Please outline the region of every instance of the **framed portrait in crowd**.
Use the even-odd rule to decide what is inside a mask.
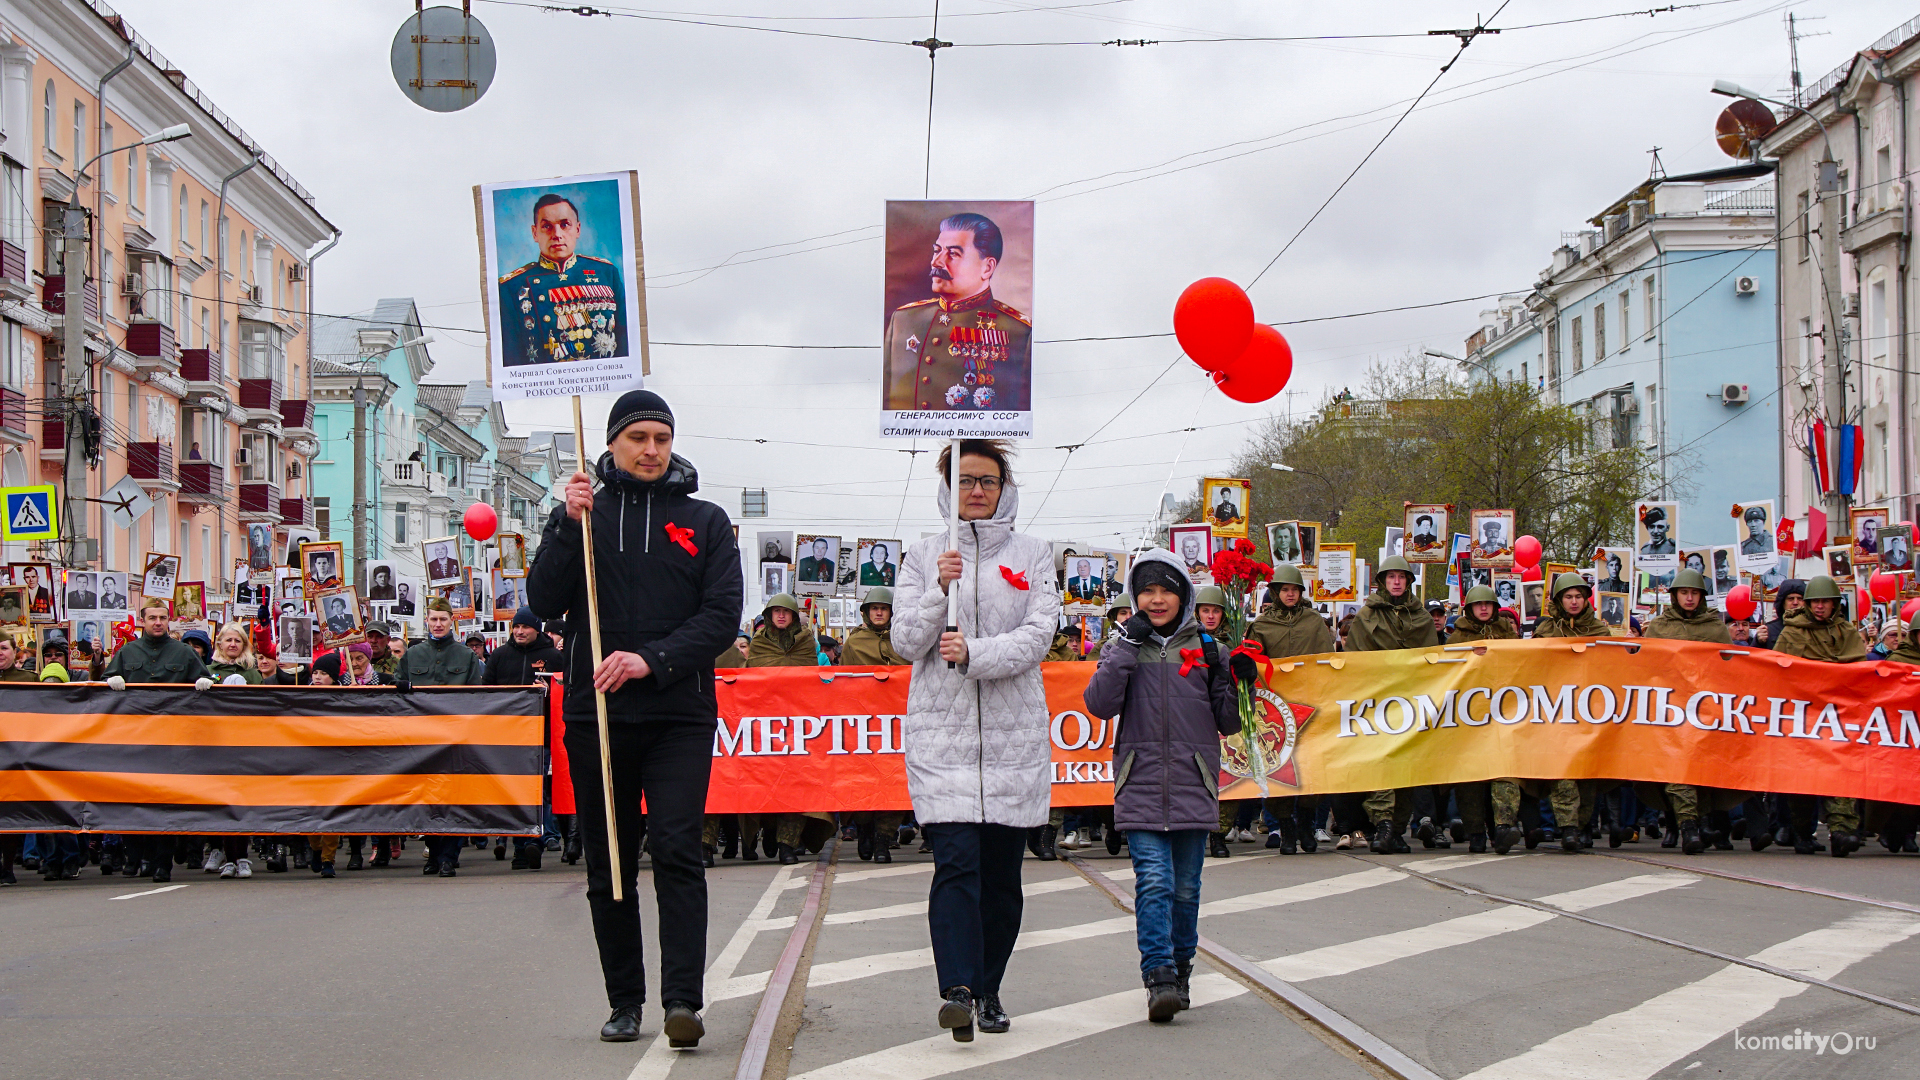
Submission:
[[[1857,565],[1877,565],[1879,560],[1879,534],[1881,529],[1891,523],[1890,508],[1884,506],[1872,507],[1850,507],[1848,512],[1852,562]]]
[[[1598,605],[1599,617],[1617,634],[1625,632],[1628,628],[1628,614],[1631,598],[1629,594],[1618,592],[1600,592]]]
[[[1545,581],[1521,581],[1522,618],[1527,622],[1537,622],[1543,617],[1544,605]]]
[[[206,620],[207,614],[204,582],[196,581],[177,582],[173,591],[173,617],[176,622],[185,623],[198,623]]]
[[[1279,521],[1266,524],[1265,528],[1268,542],[1268,549],[1271,561],[1274,565],[1287,564],[1300,565],[1300,547],[1297,521]]]
[[[391,602],[396,598],[398,577],[396,566],[390,561],[378,560],[368,563],[368,584],[367,599],[372,602]]]
[[[68,571],[65,587],[65,606],[71,617],[73,613],[89,614],[98,609],[99,601],[98,572],[83,570]]]
[[[0,587],[0,626],[13,627],[28,627],[30,623],[26,586],[16,585]]]
[[[31,621],[36,623],[56,621],[56,588],[50,564],[43,563],[11,563],[12,583],[27,589],[27,608]]]
[[[795,541],[795,532],[758,532],[756,536],[756,545],[760,551],[759,561],[792,564]]]
[[[469,582],[464,577],[451,584],[432,590],[447,600],[455,620],[463,622],[473,620],[476,616],[474,600]]]
[[[867,590],[874,587],[894,588],[902,547],[898,539],[861,538],[858,542],[858,595],[863,599]]]
[[[1349,543],[1327,543],[1320,545],[1318,572],[1311,583],[1312,599],[1316,602],[1334,602],[1358,600],[1360,595],[1356,561],[1356,545]]]
[[[1502,570],[1510,569],[1514,566],[1513,545],[1516,535],[1516,512],[1510,509],[1482,509],[1470,511],[1471,558],[1474,566]]]
[[[843,539],[838,549],[838,559],[834,594],[842,597],[853,598],[859,593],[857,585],[859,570],[856,544],[850,539]]]
[[[339,541],[310,541],[302,544],[299,551],[300,568],[302,572],[307,597],[311,598],[322,591],[339,587],[344,583],[343,573],[344,565],[343,543]]]
[[[130,595],[126,574],[119,571],[101,571],[99,575],[99,599],[97,610],[102,613],[112,615],[117,618],[130,610]]]
[[[171,600],[174,585],[178,578],[181,560],[176,556],[148,551],[145,556],[139,590],[142,596]],[[21,583],[17,573],[14,580],[17,585]]]
[[[1678,502],[1649,502],[1637,504],[1635,515],[1635,563],[1641,569],[1658,574],[1665,573],[1670,580],[1671,573],[1680,567],[1680,553],[1678,543]]]
[[[476,613],[491,610],[491,595],[488,589],[490,579],[487,571],[476,568],[469,568],[468,573],[469,594]]]
[[[1202,506],[1204,515],[1215,536],[1233,539],[1248,538],[1250,502],[1252,483],[1250,479],[1209,477],[1202,480]]]
[[[1303,568],[1313,569],[1318,567],[1321,547],[1322,526],[1320,522],[1302,520],[1295,523],[1300,543],[1300,558],[1299,565]]]
[[[1211,569],[1212,546],[1211,527],[1204,523],[1186,523],[1169,527],[1169,546],[1188,574],[1191,582],[1197,586],[1214,584]]]
[[[760,566],[762,597],[763,602],[777,595],[789,592],[789,584],[788,577],[790,568],[786,562],[762,562]]]
[[[286,531],[285,546],[279,550],[279,565],[293,567],[300,566],[298,559],[302,544],[316,542],[320,539],[317,529],[310,526],[289,526]]]
[[[247,566],[250,571],[269,571],[273,565],[273,528],[271,524],[257,522],[247,525]]]
[[[1738,555],[1738,545],[1728,544],[1712,546],[1709,578],[1715,597],[1723,597],[1739,582]]]
[[[363,624],[356,590],[351,586],[344,586],[316,594],[315,606],[320,625],[321,642],[332,649],[364,640]]]
[[[498,553],[499,569],[507,578],[521,578],[527,574],[526,544],[525,536],[518,533],[503,533],[498,536],[496,543]]]
[[[793,592],[798,595],[831,596],[836,589],[838,581],[840,540],[838,536],[812,534],[801,534],[796,537],[798,560],[793,577]]]
[[[1596,548],[1592,567],[1597,583],[1596,592],[1631,593],[1630,583],[1633,568],[1632,547],[1603,547]]]
[[[1731,510],[1735,534],[1734,542],[1737,552],[1736,569],[1750,573],[1763,573],[1772,566],[1778,555],[1775,533],[1775,504],[1772,499],[1734,504]]]
[[[455,584],[464,584],[466,580],[458,539],[454,535],[425,540],[421,544],[427,585],[431,588],[440,588]]]
[[[1404,507],[1402,556],[1411,564],[1446,563],[1449,559],[1450,505],[1409,503]]]
[[[279,652],[281,663],[307,664],[312,658],[313,623],[309,614],[303,609],[279,615],[277,622]]]
[[[1827,574],[1843,586],[1842,591],[1845,592],[1845,586],[1852,581],[1854,574],[1854,549],[1850,544],[1828,546],[1822,549],[1822,554],[1826,564]]]
[[[1496,595],[1496,600],[1500,607],[1520,611],[1522,603],[1521,585],[1523,584],[1517,573],[1495,570],[1487,568],[1489,573],[1491,585]]]
[[[427,595],[424,579],[415,577],[400,578],[396,584],[396,594],[392,610],[393,616],[411,619],[418,617],[422,614],[421,604]]]
[[[1910,574],[1914,569],[1913,551],[1914,537],[1913,525],[1885,525],[1878,531],[1879,567],[1883,572],[1898,574]]]
[[[1680,569],[1697,571],[1707,580],[1707,595],[1711,597],[1717,594],[1713,589],[1712,552],[1712,547],[1693,547],[1681,549]],[[1672,580],[1670,576],[1668,582],[1669,588]]]
[[[495,621],[509,622],[521,606],[526,606],[526,579],[522,577],[507,577],[503,570],[494,570],[492,574],[493,617]]]
[[[1106,560],[1102,552],[1089,550],[1082,552],[1071,552],[1064,556],[1064,578],[1062,582],[1062,598],[1063,612],[1069,615],[1104,613],[1107,599],[1105,574]]]

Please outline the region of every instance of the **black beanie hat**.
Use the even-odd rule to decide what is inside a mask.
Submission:
[[[337,682],[342,680],[341,661],[341,655],[338,651],[318,657],[312,664],[314,669],[325,673]]]
[[[640,421],[652,420],[664,423],[671,431],[676,424],[670,406],[660,395],[646,389],[636,389],[623,394],[613,406],[609,414],[606,430],[606,441],[610,445],[627,426]]]
[[[541,623],[535,615],[530,607],[521,605],[516,612],[511,623],[511,627],[527,626],[539,630]]]
[[[1131,586],[1136,595],[1149,586],[1158,585],[1166,588],[1180,596],[1183,606],[1191,594],[1191,583],[1187,575],[1167,563],[1157,560],[1143,560],[1137,564],[1132,576]]]

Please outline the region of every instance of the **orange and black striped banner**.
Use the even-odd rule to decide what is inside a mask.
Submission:
[[[217,686],[205,692],[172,685],[136,685],[117,692],[101,684],[0,684],[0,832],[460,834],[539,834],[547,763],[545,693],[538,687],[451,687],[414,689]]]

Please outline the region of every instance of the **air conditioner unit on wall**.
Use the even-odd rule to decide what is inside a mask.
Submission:
[[[234,454],[234,461],[237,466],[244,466],[251,463],[251,454],[249,448],[245,447],[240,447],[235,449]]]
[[[1618,414],[1623,415],[1638,415],[1640,411],[1639,399],[1635,395],[1629,393],[1621,395],[1618,399]]]
[[[1735,290],[1737,295],[1755,295],[1758,290],[1758,282],[1756,277],[1745,275],[1735,277]]]
[[[1725,383],[1723,387],[1721,396],[1723,405],[1739,405],[1747,403],[1749,399],[1749,390],[1747,385],[1741,384]]]
[[[302,264],[296,262],[289,265],[287,275],[289,282],[303,282],[306,278],[306,267]]]

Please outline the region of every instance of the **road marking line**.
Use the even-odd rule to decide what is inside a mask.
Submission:
[[[935,868],[931,862],[884,866],[835,874],[836,887],[843,884],[893,876],[922,873],[929,873]],[[800,878],[788,882],[785,887],[790,889],[807,887],[810,879]]]
[[[825,921],[829,926],[925,914],[928,908],[928,901],[918,901],[828,914]],[[1090,883],[1076,875],[1022,884],[1022,890],[1024,897],[1033,897],[1085,887]],[[790,917],[786,925],[793,925]]]
[[[109,900],[122,900],[165,893],[188,887],[190,883],[168,885],[144,891],[110,897]]]
[[[1492,854],[1472,854],[1437,857],[1399,864],[1402,869],[1425,873],[1456,869],[1463,867],[1511,861],[1516,858],[1536,854],[1529,852],[1512,854],[1504,856]]]
[[[762,895],[707,970],[704,980],[706,987],[728,982],[754,938],[763,929],[773,908],[787,887],[794,865],[779,866]],[[676,1052],[668,1046],[667,1037],[663,1029],[650,1044],[629,1075],[628,1080],[665,1080],[676,1058]],[[760,975],[761,986],[766,985],[767,973]],[[709,1005],[717,999],[709,996]]]
[[[943,1034],[831,1064],[793,1078],[797,1080],[922,1080],[1009,1059],[1124,1026],[1144,1023],[1140,991],[1136,989],[1016,1017],[1012,1032],[961,1047]],[[1296,966],[1303,980],[1347,973],[1456,944],[1476,941],[1548,922],[1555,916],[1525,908],[1508,906],[1401,932],[1269,960],[1260,966],[1291,980]],[[1635,879],[1539,898],[1537,902],[1577,910],[1647,895],[1700,880],[1689,875],[1645,875]],[[1221,974],[1198,975],[1191,982],[1194,1007],[1248,993],[1246,986]],[[1408,876],[1383,866],[1351,877],[1363,877],[1386,869],[1396,879]],[[1337,963],[1339,953],[1352,953],[1357,962]],[[1133,926],[1131,916],[1108,921]]]
[[[1516,1056],[1480,1069],[1461,1080],[1506,1080],[1547,1076],[1576,1080],[1610,1078],[1621,1080],[1649,1077],[1743,1025],[1761,1018],[1783,1001],[1807,990],[1809,985],[1745,967],[1729,965],[1708,976],[1548,1040]],[[1892,911],[1872,911],[1856,915],[1765,949],[1749,959],[1829,981],[1846,968],[1920,932],[1920,920]]]

